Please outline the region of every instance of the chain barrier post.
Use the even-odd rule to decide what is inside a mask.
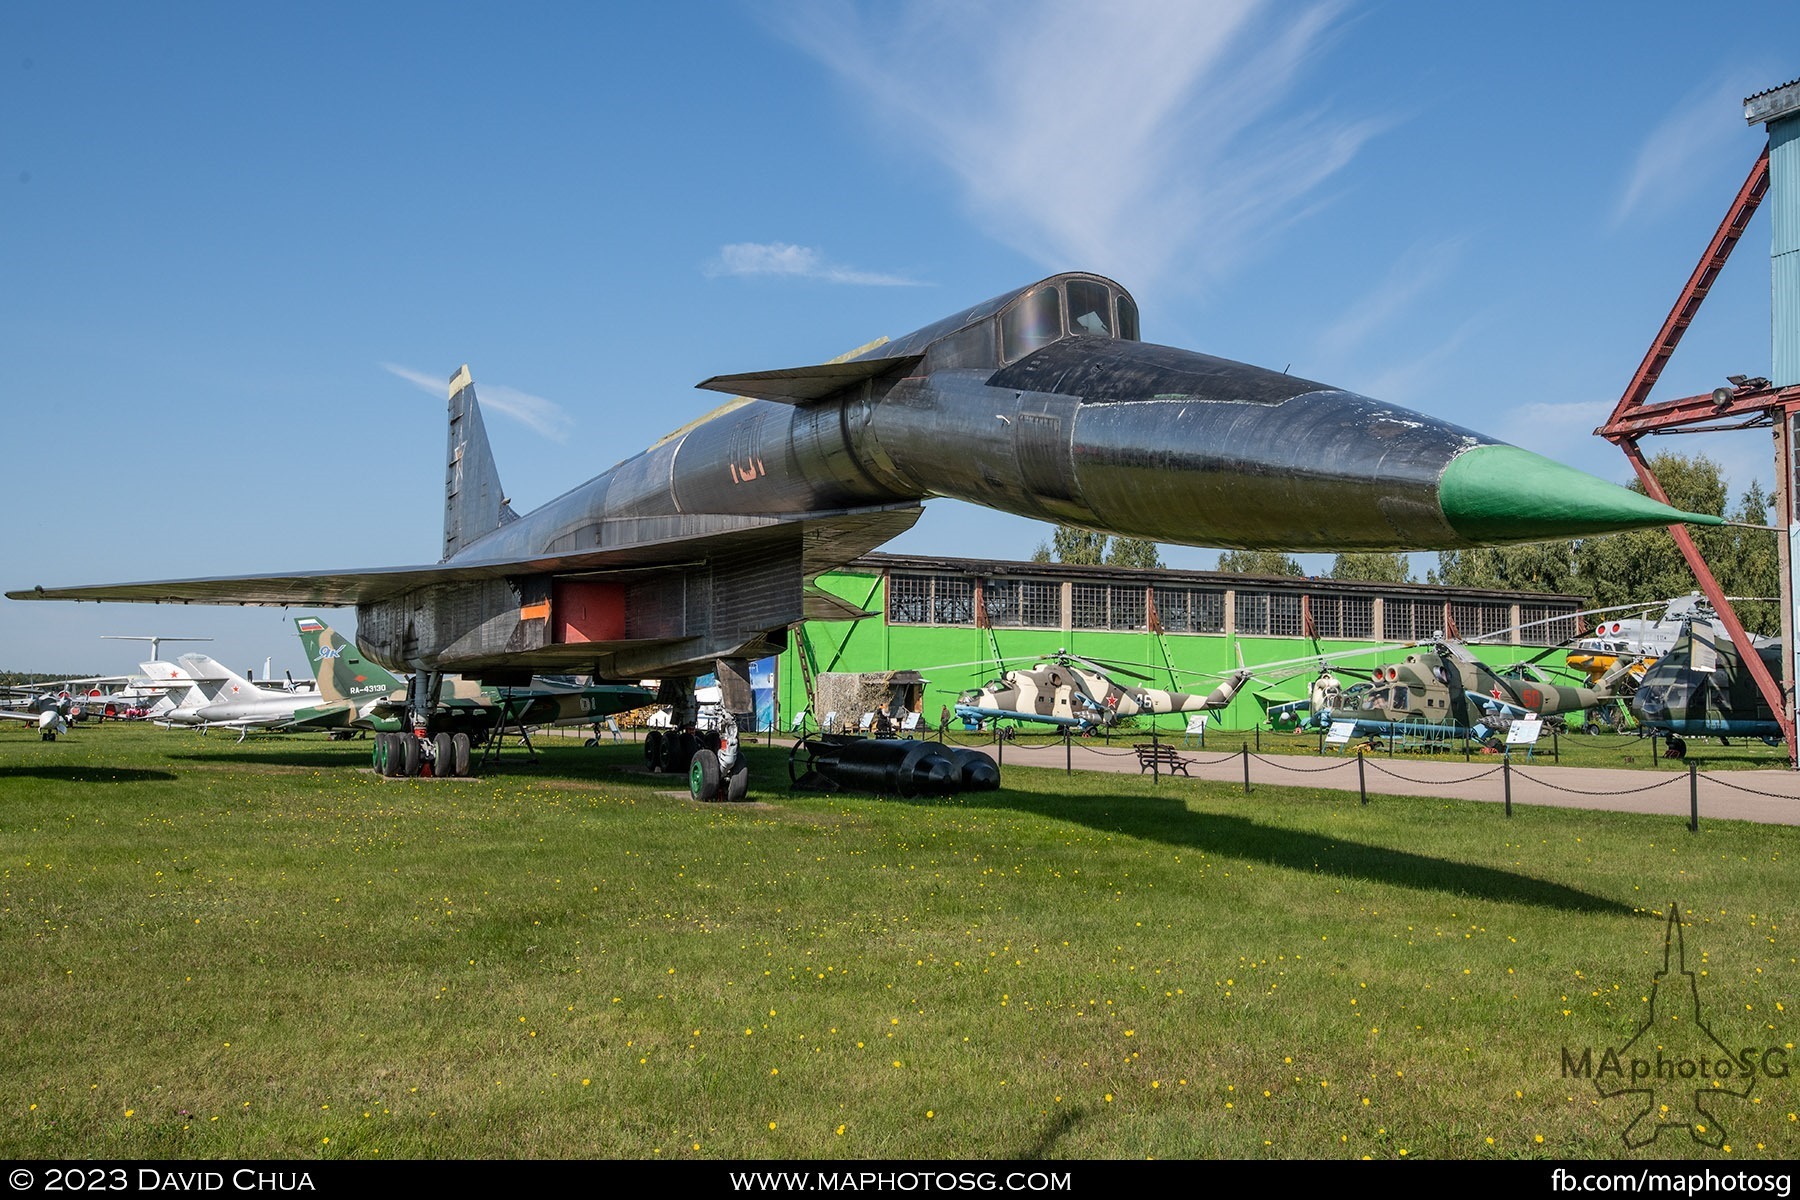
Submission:
[[[1251,794],[1250,771],[1250,755],[1249,746],[1246,741],[1243,745],[1244,790],[1246,794]]]
[[[1689,826],[1690,832],[1698,832],[1697,767],[1697,763],[1691,761],[1687,764],[1688,768],[1690,791],[1690,819]]]
[[[1365,775],[1365,757],[1360,746],[1357,751],[1358,778],[1361,803],[1366,806],[1368,802]]]
[[[1065,726],[1065,771],[1066,775],[1072,774],[1072,731],[1070,727]]]
[[[1505,814],[1509,819],[1512,815],[1512,801],[1510,775],[1510,754],[1503,758],[1502,768],[1504,792]]]

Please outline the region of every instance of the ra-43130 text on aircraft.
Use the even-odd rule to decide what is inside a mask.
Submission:
[[[467,367],[452,377],[442,560],[430,564],[12,591],[11,598],[357,607],[358,644],[372,660],[419,675],[409,724],[424,739],[445,674],[522,684],[535,672],[660,679],[680,725],[694,727],[693,678],[717,670],[729,712],[750,710],[747,661],[782,649],[789,627],[809,616],[852,616],[813,581],[912,526],[928,497],[950,497],[1038,519],[1170,543],[1294,551],[1421,550],[1552,539],[1684,521],[1713,523],[1478,433],[1316,381],[1139,339],[1139,308],[1120,286],[1095,274],[1065,273],[1022,287],[836,362],[707,379],[700,385],[735,397],[715,411],[523,517],[513,511],[501,488]]]

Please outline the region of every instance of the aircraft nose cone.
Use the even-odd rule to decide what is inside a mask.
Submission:
[[[1473,543],[1517,540],[1519,530],[1529,530],[1544,540],[1570,538],[1627,528],[1680,523],[1723,525],[1723,517],[1686,512],[1513,445],[1493,444],[1474,447],[1456,457],[1446,466],[1439,484],[1439,503],[1452,528]]]

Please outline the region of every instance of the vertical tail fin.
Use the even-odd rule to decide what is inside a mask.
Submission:
[[[449,382],[449,416],[443,558],[447,561],[468,544],[503,525],[517,519],[504,494],[484,426],[469,368],[465,363]]]
[[[247,695],[252,694],[253,684],[209,656],[198,653],[181,655],[177,662],[195,681],[196,687],[207,703],[211,703],[223,695],[228,696],[235,693]]]
[[[158,686],[160,694],[145,706],[150,717],[159,718],[186,704],[195,688],[193,677],[186,669],[177,663],[158,660],[140,664],[140,670],[150,681]]]
[[[296,618],[296,624],[306,654],[319,686],[320,697],[323,702],[349,702],[360,705],[373,698],[385,696],[404,687],[403,682],[383,668],[363,658],[356,646],[316,617]]]

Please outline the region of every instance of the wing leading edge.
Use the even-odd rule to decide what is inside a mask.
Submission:
[[[611,520],[602,524],[595,549],[504,560],[479,560],[346,571],[299,572],[25,589],[5,593],[8,599],[291,607],[296,606],[347,607],[385,600],[425,587],[534,575],[649,573],[728,550],[735,552],[754,547],[759,539],[773,543],[790,538],[798,527],[803,540],[805,573],[809,579],[871,550],[914,525],[923,509],[915,503],[871,508],[767,517],[703,514]]]

